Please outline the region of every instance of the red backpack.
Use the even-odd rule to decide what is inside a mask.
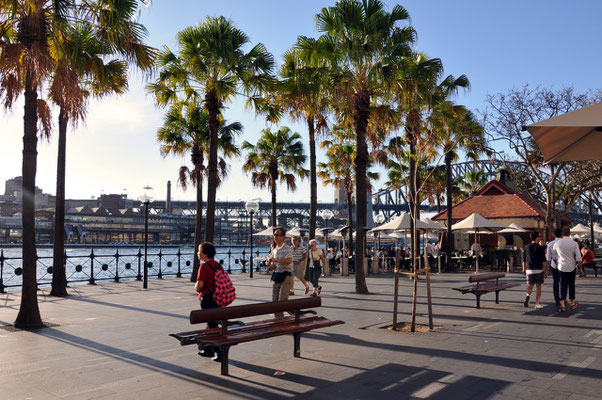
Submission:
[[[210,260],[206,263],[214,270],[215,291],[213,293],[213,297],[215,301],[219,307],[225,307],[231,304],[235,300],[236,296],[235,288],[226,272],[221,267],[215,260]],[[215,262],[216,266],[213,265]]]

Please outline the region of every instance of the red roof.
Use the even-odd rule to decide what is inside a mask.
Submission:
[[[472,196],[454,205],[453,206],[453,220],[459,220],[463,219],[475,212],[488,219],[517,218],[545,218],[545,212],[533,197],[527,193],[518,193],[502,183],[496,180],[492,180]],[[432,217],[433,220],[446,220],[447,216],[447,209]]]

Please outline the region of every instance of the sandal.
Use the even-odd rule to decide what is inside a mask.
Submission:
[[[317,294],[320,295],[322,287],[320,286],[318,286],[318,290]]]
[[[577,303],[576,301],[575,303],[570,305],[570,309],[573,310],[575,310],[579,305],[578,301]]]
[[[310,289],[308,284],[306,287],[305,285],[305,294],[306,296],[309,292]]]

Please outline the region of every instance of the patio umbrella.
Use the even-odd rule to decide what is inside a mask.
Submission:
[[[374,228],[373,227],[373,231],[388,231],[409,230],[411,217],[409,213],[404,213],[395,219],[387,223]],[[427,230],[428,224],[420,220],[416,221],[417,229]]]
[[[292,237],[297,236],[303,237],[309,234],[309,230],[308,228],[296,227],[286,232],[286,236],[288,237]]]
[[[511,234],[518,233],[526,233],[527,231],[518,225],[514,223],[512,223],[506,228],[498,231],[495,233],[513,233]]]
[[[566,161],[591,160],[602,160],[602,102],[601,102],[555,117],[523,127],[532,135],[548,163]]]
[[[489,220],[483,217],[477,213],[473,213],[468,217],[457,223],[452,226],[452,230],[475,231],[475,237],[477,244],[478,242],[478,234],[483,231],[488,232],[494,232],[498,231],[507,227],[494,221]],[[475,271],[478,272],[479,265],[478,261],[479,261],[477,254],[476,260],[476,264]]]
[[[590,233],[590,228],[580,223],[579,224],[570,229],[571,234],[578,235],[585,235]]]
[[[425,229],[425,230],[430,231],[445,231],[446,229],[444,226],[437,222],[429,218],[422,218],[420,221],[428,225]]]
[[[272,237],[273,235],[273,230],[276,228],[270,227],[267,228],[259,232],[253,234],[253,236],[263,236]]]

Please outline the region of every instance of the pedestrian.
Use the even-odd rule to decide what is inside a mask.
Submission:
[[[199,245],[197,254],[199,259],[203,264],[199,268],[196,282],[194,287],[199,296],[201,310],[220,308],[212,296],[215,291],[215,273],[218,269],[222,269],[221,265],[213,259],[216,253],[215,246],[209,242],[204,242]],[[218,348],[211,348],[209,349],[202,349],[198,354],[204,357],[212,358],[216,361],[221,361],[220,353]],[[207,328],[218,328],[218,322],[207,322]]]
[[[567,289],[570,301],[570,309],[573,310],[577,308],[579,303],[575,301],[575,285],[576,269],[577,265],[581,265],[581,254],[577,243],[570,238],[570,228],[566,227],[562,228],[563,237],[554,244],[552,257],[556,260],[560,276],[560,311],[566,311],[566,303]]]
[[[268,258],[267,263],[269,269],[273,271],[271,280],[273,281],[272,301],[279,301],[288,300],[291,288],[293,284],[293,249],[289,245],[285,243],[285,230],[282,228],[275,228],[273,234],[275,245]],[[285,316],[281,311],[280,313],[275,313],[276,318]]]
[[[293,261],[293,273],[296,278],[301,281],[305,288],[305,294],[309,294],[309,286],[305,279],[307,252],[303,245],[302,246],[301,239],[296,236],[292,238],[292,245],[293,253],[292,257]],[[290,295],[294,295],[294,278],[292,287],[291,285]]]
[[[560,277],[558,269],[556,262],[552,256],[553,252],[553,247],[556,242],[562,238],[562,229],[558,228],[554,231],[555,239],[548,243],[546,254],[546,258],[549,264],[550,270],[552,274],[553,280],[553,294],[557,309],[560,307]]]
[[[586,275],[584,271],[584,269],[586,266],[590,267],[596,264],[594,262],[595,255],[586,243],[581,250],[582,258],[582,263],[580,266],[581,268],[580,277],[585,277]]]
[[[320,295],[322,287],[319,284],[319,279],[322,272],[322,263],[324,259],[324,255],[321,249],[317,248],[317,241],[313,239],[309,241],[310,248],[309,250],[311,259],[310,270],[310,279],[313,287],[313,291],[311,296],[316,296]]]
[[[527,279],[527,291],[524,303],[524,307],[528,307],[534,284],[536,287],[536,301],[535,308],[538,309],[544,308],[540,303],[542,290],[541,286],[547,276],[547,264],[545,256],[545,248],[539,244],[539,232],[532,232],[531,235],[532,243],[524,247],[523,256],[522,270]]]
[[[332,272],[334,268],[334,249],[332,248],[328,249],[327,247],[327,253],[325,257],[326,260],[324,264],[324,276],[331,276]]]

